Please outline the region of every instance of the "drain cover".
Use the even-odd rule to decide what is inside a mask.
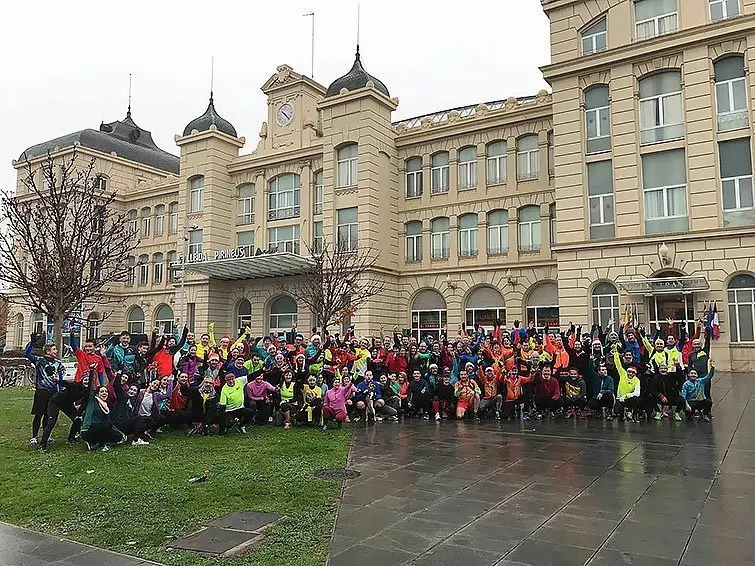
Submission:
[[[314,473],[314,476],[322,479],[343,480],[354,479],[361,476],[361,472],[352,469],[344,468],[337,468],[333,469],[326,469],[320,470]]]

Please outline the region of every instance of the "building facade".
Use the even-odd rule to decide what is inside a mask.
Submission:
[[[718,307],[721,335],[712,352],[722,368],[755,368],[755,214],[752,183],[750,41],[755,42],[755,0],[541,0],[551,23],[552,63],[542,70],[553,92],[481,103],[394,122],[393,115],[399,103],[383,82],[365,71],[359,51],[349,72],[326,87],[282,64],[262,87],[269,109],[252,153],[239,153],[247,142],[215,109],[214,101],[176,137],[180,158],[162,152],[128,115],[126,119],[29,148],[24,155],[41,160],[48,150],[63,157],[75,143],[81,156],[94,156],[141,239],[131,280],[113,291],[123,299],[110,318],[99,323],[102,307],[86,308],[90,332],[169,330],[179,318],[199,333],[214,321],[217,334],[234,333],[244,325],[271,332],[312,326],[312,316],[280,290],[306,269],[306,249],[328,243],[347,249],[369,246],[381,255],[368,276],[381,279],[385,290],[351,317],[359,334],[397,326],[423,336],[462,324],[532,321],[538,326],[607,324],[622,317],[627,305],[648,328],[668,318],[691,327],[709,302]],[[9,333],[19,344],[33,328],[45,325],[41,316],[15,309],[9,317]]]

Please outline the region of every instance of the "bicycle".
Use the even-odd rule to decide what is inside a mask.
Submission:
[[[0,365],[0,388],[23,386],[24,382],[26,381],[28,368],[23,366],[10,368],[6,368]]]

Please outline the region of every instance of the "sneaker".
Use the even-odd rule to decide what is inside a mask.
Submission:
[[[522,418],[523,421],[530,421],[530,417],[528,413],[524,412],[526,413],[523,413]]]
[[[54,443],[55,441],[55,440],[51,435],[48,440],[48,443]]]
[[[42,453],[46,453],[48,452],[48,448],[46,446],[40,445],[38,449],[38,452]]]
[[[361,417],[358,416],[354,418],[354,422],[360,422],[361,418]]]
[[[105,445],[99,450],[102,452],[106,452],[110,451],[110,448],[106,445]]]
[[[543,417],[542,413],[538,413],[540,412],[536,413],[535,418],[538,420],[542,420],[543,418]]]
[[[653,418],[654,418],[654,420],[658,421],[662,420],[664,414],[666,413],[662,413],[656,412]]]
[[[388,421],[393,422],[398,422],[399,420],[399,418],[398,417],[394,415],[395,416],[391,416],[385,419]]]
[[[632,411],[626,411],[626,419],[629,420],[633,420],[633,415]]]
[[[291,424],[290,422],[286,422],[284,425],[284,430],[288,430],[291,429]]]
[[[74,438],[72,439],[68,439],[66,443],[68,445],[75,445],[79,443],[81,441],[78,439]]]
[[[347,415],[344,421],[344,422],[349,423],[352,421],[350,419]]]
[[[89,443],[91,442],[85,441],[85,445],[86,445],[88,451],[92,451],[96,449],[97,447],[97,445],[93,445]]]
[[[375,416],[375,421],[378,422],[382,422],[384,420],[382,416]]]
[[[481,422],[481,418],[480,418],[479,414],[475,413],[474,416],[474,421],[478,423]]]
[[[609,413],[606,418],[606,421],[613,421],[614,419],[614,415]]]
[[[158,429],[157,427],[156,433],[164,433],[164,431],[163,427],[159,427]]]
[[[321,426],[321,430],[324,432],[327,431],[327,423],[323,423],[322,428]]]
[[[501,415],[500,411],[496,410],[495,415],[496,420],[501,420]]]
[[[425,420],[429,420],[429,413],[423,413],[422,418]]]
[[[132,441],[132,446],[146,446],[150,443],[140,438],[135,439],[137,440]]]
[[[441,420],[441,416],[439,412],[436,412],[435,415],[435,419],[436,421],[440,421]]]
[[[240,426],[239,429],[242,434],[247,434],[247,430],[246,426]]]
[[[702,421],[708,423],[711,421],[710,417],[707,415],[703,415],[702,417]]]
[[[673,414],[673,419],[676,421],[682,421],[683,419],[680,413],[676,412],[674,413]]]
[[[667,411],[663,411],[662,414],[662,418],[669,418],[669,415]]]
[[[35,446],[38,444],[38,441],[36,437],[32,438],[31,438],[29,442],[30,445]]]
[[[151,441],[155,440],[154,436],[149,432],[144,432],[143,435],[144,436],[149,440]]]

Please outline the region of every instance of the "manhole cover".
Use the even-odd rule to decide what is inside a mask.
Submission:
[[[324,479],[341,480],[345,480],[358,478],[362,474],[359,471],[346,468],[338,468],[334,469],[326,469],[320,470],[314,473],[315,477]]]

